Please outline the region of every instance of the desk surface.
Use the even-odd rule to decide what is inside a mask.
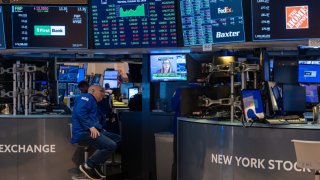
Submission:
[[[252,127],[267,128],[289,129],[320,129],[320,124],[299,124],[281,125],[272,125],[260,123],[254,123],[253,122]],[[201,119],[182,117],[178,117],[179,122],[180,121],[184,121],[196,123],[210,124],[217,125],[234,126],[238,126],[240,127],[244,125],[241,122],[237,121],[233,122],[233,123],[229,121],[217,121],[206,119]],[[247,126],[251,125],[249,124],[251,123],[246,123]]]

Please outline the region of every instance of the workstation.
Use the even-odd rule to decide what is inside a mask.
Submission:
[[[319,48],[320,28],[317,24],[319,5],[316,1],[294,1],[290,2],[264,1],[172,1],[97,1],[37,1],[19,0],[1,2],[0,43],[0,140],[0,171],[5,179],[72,179],[77,169],[72,157],[78,146],[70,144],[70,126],[75,99],[81,94],[77,86],[82,81],[103,87],[108,83],[112,92],[113,119],[107,130],[122,135],[121,151],[116,155],[121,157],[120,179],[170,179],[172,171],[176,171],[179,180],[213,179],[313,179],[314,172],[297,166],[292,139],[319,141],[319,94],[320,52]],[[172,132],[177,139],[168,141],[169,150],[161,155],[155,133]],[[171,168],[173,150],[176,149],[177,169]],[[170,163],[164,169],[162,161]],[[207,16],[199,16],[203,11]]]

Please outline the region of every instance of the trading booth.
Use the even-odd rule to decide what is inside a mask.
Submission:
[[[316,0],[250,0],[89,0],[50,1],[38,0],[1,0],[0,5],[0,167],[1,179],[46,179],[50,180],[74,178],[79,173],[76,160],[84,153],[74,155],[79,147],[70,143],[73,106],[81,93],[77,85],[82,81],[105,88],[111,95],[110,107],[113,113],[106,119],[107,130],[122,135],[121,149],[115,154],[116,160],[121,160],[121,164],[107,172],[110,179],[124,179],[161,180],[159,173],[170,179],[188,180],[209,179],[229,180],[274,179],[311,179],[315,175],[311,169],[298,167],[292,139],[319,141],[320,117],[320,76],[320,22],[320,3]],[[159,146],[154,134],[170,134],[170,140]],[[161,159],[169,164],[164,167]]]

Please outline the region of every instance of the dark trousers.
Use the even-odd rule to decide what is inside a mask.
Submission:
[[[97,150],[95,152],[92,156],[90,156],[87,162],[88,167],[93,167],[98,166],[104,163],[116,150],[120,143],[121,139],[119,135],[118,135],[104,130],[100,132],[100,137],[99,135],[96,139],[91,138],[90,133],[88,133],[79,140],[79,143],[84,143]]]

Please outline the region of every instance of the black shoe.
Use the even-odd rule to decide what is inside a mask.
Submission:
[[[101,178],[99,174],[97,174],[95,170],[91,168],[92,169],[86,168],[86,165],[85,164],[81,164],[79,167],[80,171],[84,173],[89,179],[94,180],[100,180]]]
[[[106,175],[102,172],[101,167],[102,166],[96,166],[94,169],[97,174],[102,178],[106,178]]]

